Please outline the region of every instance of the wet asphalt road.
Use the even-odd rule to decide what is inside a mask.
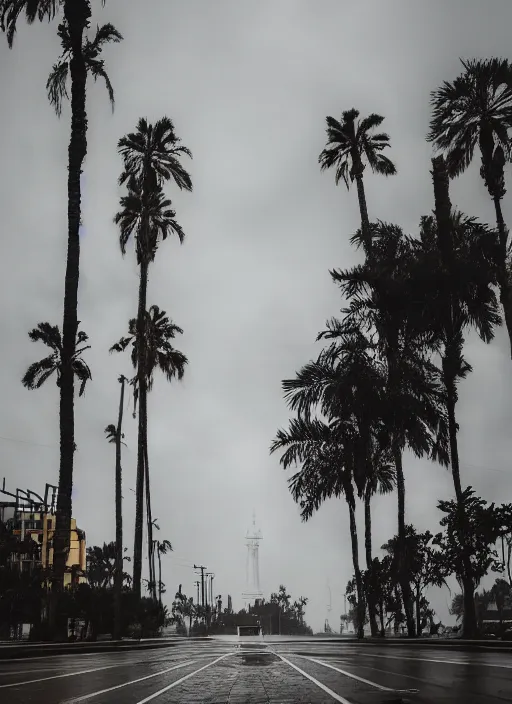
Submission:
[[[0,703],[5,704],[68,704],[82,702],[96,704],[145,704],[151,701],[157,704],[260,704],[325,704],[337,701],[343,704],[377,704],[407,702],[414,704],[499,704],[512,701],[512,653],[470,653],[449,649],[373,646],[326,642],[288,643],[276,641],[238,648],[234,642],[225,639],[200,642],[181,642],[164,649],[148,651],[45,657],[0,662]]]

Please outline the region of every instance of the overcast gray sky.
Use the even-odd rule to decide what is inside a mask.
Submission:
[[[116,420],[119,373],[131,374],[128,356],[109,356],[108,347],[126,331],[127,322],[136,312],[137,272],[133,250],[122,260],[113,219],[119,200],[117,140],[145,115],[151,122],[167,114],[194,156],[190,166],[195,192],[187,195],[168,189],[188,238],[182,247],[175,241],[162,243],[150,274],[148,303],[160,305],[185,331],[177,345],[190,357],[185,381],[170,385],[158,377],[149,402],[153,512],[161,528],[159,537],[171,540],[175,553],[163,563],[169,606],[179,583],[187,594],[193,594],[194,561],[216,573],[215,593],[231,594],[238,609],[245,580],[245,536],[254,509],[264,537],[260,555],[261,584],[267,596],[283,582],[294,597],[309,596],[306,619],[317,630],[327,615],[327,580],[332,589],[331,625],[338,629],[345,585],[352,573],[347,511],[342,501],[331,501],[307,524],[302,524],[277,458],[267,452],[276,429],[289,419],[279,384],[318,352],[313,340],[327,318],[338,313],[341,303],[327,269],[350,266],[360,260],[347,241],[359,224],[356,193],[334,185],[333,174],[321,174],[316,160],[325,143],[325,117],[350,108],[383,114],[399,174],[390,180],[365,174],[370,217],[396,222],[414,234],[421,215],[431,211],[430,147],[424,139],[429,123],[429,91],[460,72],[458,57],[509,56],[512,4],[507,0],[477,1],[365,0],[236,0],[109,0],[103,11],[98,0],[93,22],[113,22],[126,39],[103,53],[116,91],[116,110],[112,116],[104,86],[91,84],[88,92],[89,146],[85,174],[79,317],[93,344],[86,356],[94,377],[84,399],[77,400],[74,512],[91,545],[114,539],[114,449],[104,441],[103,427]],[[45,352],[28,340],[27,332],[44,319],[61,325],[66,238],[66,180],[69,110],[58,121],[46,99],[45,80],[59,52],[56,26],[20,27],[12,52],[0,37],[1,152],[0,364],[0,463],[9,485],[39,489],[58,478],[58,393],[53,381],[37,393],[24,390],[19,381],[28,364]],[[510,430],[512,375],[505,334],[501,330],[490,348],[471,338],[466,351],[475,373],[462,385],[458,410],[463,481],[492,501],[511,501]],[[421,529],[437,528],[436,500],[452,494],[451,475],[437,465],[406,457],[407,518]],[[469,214],[492,222],[494,212],[475,165],[452,186],[453,204]],[[124,509],[126,545],[132,550],[137,425],[127,413],[124,463]],[[396,496],[375,501],[374,544],[378,547],[396,531]],[[447,622],[448,591],[431,594],[436,611]],[[511,194],[504,198],[505,220],[512,222]]]

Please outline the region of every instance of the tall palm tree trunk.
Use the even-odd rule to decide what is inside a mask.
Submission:
[[[447,407],[451,470],[460,519],[460,539],[464,572],[461,576],[464,604],[463,637],[472,638],[476,636],[477,626],[474,592],[474,583],[468,542],[467,518],[463,502],[457,440],[457,427],[455,409],[457,398],[456,382],[453,370],[456,366],[455,360],[460,357],[461,336],[453,329],[457,303],[452,296],[445,317],[445,333],[447,341],[443,358],[443,379],[447,393]],[[440,156],[432,159],[433,171],[432,169],[435,203],[435,211],[438,235],[438,246],[447,275],[453,277],[453,251],[451,231],[451,203],[449,193],[449,179],[444,158]]]
[[[121,375],[120,380],[121,385],[118,420],[116,431],[116,459],[115,482],[115,500],[116,522],[116,559],[114,581],[114,639],[119,640],[121,636],[121,603],[123,579],[123,530],[122,507],[122,472],[121,457],[122,429],[124,402],[125,377]]]
[[[413,610],[413,603],[412,592],[408,575],[406,569],[406,540],[405,517],[405,484],[402,461],[402,452],[393,439],[393,454],[396,471],[397,494],[398,500],[398,570],[399,580],[407,626],[408,637],[413,638],[416,636],[416,627]]]
[[[493,200],[495,208],[497,227],[499,235],[500,249],[499,285],[500,291],[500,301],[502,305],[504,313],[504,317],[509,339],[512,358],[512,287],[510,286],[507,268],[507,248],[508,232],[504,220],[501,207],[501,199],[494,195]]]
[[[357,598],[357,616],[358,620],[357,627],[357,636],[360,640],[364,638],[364,625],[366,609],[364,595],[363,583],[362,578],[359,561],[359,554],[357,528],[355,513],[355,499],[350,494],[346,497],[349,509],[350,527],[352,558],[356,582]]]
[[[363,179],[362,173],[356,177],[356,183],[361,221],[361,227],[364,238],[367,243],[368,251],[370,251],[371,247],[370,226]]]
[[[391,440],[392,452],[396,472],[398,523],[398,579],[402,596],[408,635],[412,639],[416,636],[416,627],[413,609],[413,600],[410,582],[410,577],[407,573],[405,513],[405,481],[402,460],[403,445],[400,441],[400,437],[397,433],[396,423],[393,417],[390,424],[393,429]],[[388,370],[388,387],[392,399],[396,389],[400,388],[401,383],[400,372],[397,368],[397,359],[399,354],[398,331],[390,329],[388,333],[388,342],[386,355]]]
[[[64,588],[64,578],[69,550],[72,509],[73,466],[75,446],[74,431],[74,378],[72,363],[76,347],[78,293],[80,250],[79,232],[81,216],[81,195],[80,176],[87,149],[86,82],[87,71],[82,49],[84,31],[90,12],[86,2],[72,3],[68,0],[64,5],[64,14],[69,26],[72,47],[70,65],[71,87],[71,135],[68,150],[68,235],[64,298],[64,309],[62,334],[62,362],[60,384],[60,459],[54,553],[54,579],[55,601],[51,610],[51,631],[56,627],[58,592]],[[59,620],[56,637],[65,637],[65,624]]]
[[[512,575],[511,571],[512,553],[512,539],[507,541],[507,571],[509,583],[509,584],[512,589]]]
[[[372,565],[373,561],[372,554],[372,538],[371,507],[371,499],[372,493],[368,486],[365,491],[364,498],[365,532],[365,546],[366,564],[368,575],[367,595],[369,616],[371,633],[372,637],[376,637],[380,634],[377,622],[375,593],[373,587]]]
[[[148,271],[148,262],[146,256],[142,256],[140,265],[139,295],[137,325],[137,333],[138,341],[137,352],[138,356],[137,363],[138,388],[139,398],[137,471],[136,478],[136,504],[133,563],[133,591],[138,600],[141,596],[142,562],[143,534],[144,508],[145,451],[145,445],[147,438],[147,422],[145,412],[147,406],[146,353],[144,341],[145,337],[145,321],[147,297]]]
[[[460,519],[462,528],[460,537],[464,573],[461,577],[463,589],[464,612],[463,621],[463,638],[474,638],[477,634],[477,621],[474,594],[475,589],[470,558],[466,542],[467,531],[465,527],[467,522],[463,501],[458,450],[456,415],[455,416],[456,393],[454,380],[448,377],[448,373],[443,373],[444,382],[447,390],[448,424],[451,468],[456,498],[460,513]]]
[[[416,631],[417,637],[420,637],[422,633],[421,620],[421,592],[419,588],[416,589],[415,598],[416,620]]]
[[[145,482],[146,502],[148,541],[148,554],[149,574],[150,590],[152,598],[156,601],[157,599],[156,574],[154,552],[153,529],[153,523],[151,505],[151,498],[148,455],[147,438],[147,403],[144,411],[145,415],[146,437],[144,452],[144,466]]]
[[[158,555],[158,600],[160,604],[161,607],[162,604],[162,573],[161,558],[161,554],[160,550],[157,549]]]

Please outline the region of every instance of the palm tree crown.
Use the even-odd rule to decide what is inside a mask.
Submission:
[[[120,199],[121,210],[116,214],[114,221],[120,228],[120,245],[123,256],[126,252],[126,246],[131,237],[135,237],[136,243],[137,262],[141,263],[143,257],[147,257],[149,261],[154,261],[159,241],[164,240],[172,234],[176,234],[181,244],[184,240],[185,233],[175,218],[176,214],[172,207],[171,201],[165,197],[161,187],[157,186],[144,195],[141,181],[132,176],[128,181],[127,185],[128,193]],[[145,242],[145,231],[141,224],[146,217],[149,223],[148,242]]]
[[[38,324],[36,328],[29,332],[30,339],[35,342],[42,342],[52,350],[51,354],[41,360],[30,365],[22,380],[22,384],[27,388],[33,390],[41,387],[52,374],[57,373],[57,386],[60,386],[62,365],[62,337],[58,326],[44,322]],[[79,396],[83,395],[87,381],[92,379],[91,372],[85,361],[80,356],[86,349],[90,349],[90,345],[84,345],[88,340],[87,333],[78,330],[76,338],[76,348],[72,360],[72,368],[74,374],[80,382]]]
[[[496,189],[504,188],[502,174],[505,159],[509,159],[511,155],[511,142],[507,131],[512,125],[512,67],[507,60],[494,59],[461,61],[465,71],[452,82],[444,82],[442,86],[431,94],[431,101],[433,110],[429,133],[427,137],[439,150],[445,152],[446,164],[450,176],[457,176],[467,169],[473,158],[475,147],[479,144],[482,154],[483,166],[482,175],[492,196],[497,195]],[[492,173],[493,159],[498,172],[493,179]]]
[[[60,116],[62,108],[62,101],[69,98],[66,85],[69,77],[73,46],[67,22],[62,22],[58,28],[58,35],[61,41],[63,51],[59,60],[53,67],[46,86],[48,97],[56,112]],[[96,34],[93,41],[86,37],[82,48],[87,72],[91,74],[95,80],[102,78],[105,82],[112,108],[114,107],[114,90],[105,69],[104,60],[99,58],[103,47],[106,43],[112,42],[119,43],[123,38],[120,32],[111,24],[109,23],[97,28]]]
[[[173,323],[167,316],[166,312],[161,310],[154,304],[146,314],[146,323],[145,327],[146,337],[144,342],[146,351],[146,369],[147,389],[151,390],[153,383],[153,375],[156,368],[161,370],[169,381],[176,377],[180,380],[184,377],[185,367],[188,361],[185,355],[173,347],[170,341],[175,338],[176,334],[182,334],[183,330]],[[137,318],[129,320],[129,336],[121,338],[118,343],[112,346],[110,351],[123,352],[131,343],[132,347],[131,357],[134,368],[137,368],[138,354]]]
[[[382,123],[385,118],[376,114],[372,114],[356,123],[359,113],[356,109],[342,112],[342,119],[339,121],[329,115],[326,119],[327,125],[327,147],[320,153],[319,160],[322,171],[334,167],[336,184],[343,178],[348,190],[350,184],[364,169],[363,158],[367,161],[373,172],[387,176],[396,174],[396,169],[391,160],[381,153],[385,148],[390,146],[390,137],[385,133],[373,133],[372,131]]]
[[[191,177],[179,161],[179,157],[185,155],[192,158],[191,152],[187,147],[180,145],[180,140],[176,135],[174,125],[171,119],[165,116],[152,125],[144,118],[139,119],[136,132],[128,134],[118,141],[118,150],[124,161],[124,170],[119,180],[121,186],[133,176],[142,183],[150,171],[160,186],[165,181],[172,179],[180,189],[192,191],[192,184]]]

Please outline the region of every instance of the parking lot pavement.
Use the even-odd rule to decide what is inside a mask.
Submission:
[[[403,647],[390,649],[385,646],[359,646],[353,643],[287,643],[276,640],[254,644],[212,640],[185,644],[165,650],[146,652],[110,653],[27,659],[0,663],[0,701],[4,704],[145,704],[151,702],[158,704],[324,704],[337,701],[343,704],[383,704],[405,702],[412,704],[501,704],[512,699],[512,659],[508,653],[476,653]]]

